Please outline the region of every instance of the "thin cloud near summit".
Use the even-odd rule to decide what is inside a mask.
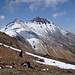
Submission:
[[[65,15],[66,13],[66,11],[65,11],[58,13],[54,13],[52,16],[55,18],[59,16]]]

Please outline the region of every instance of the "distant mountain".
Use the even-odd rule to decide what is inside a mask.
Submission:
[[[29,51],[33,52],[37,54],[48,55],[52,57],[57,58],[63,59],[73,62],[75,62],[75,35],[74,35],[71,33],[57,26],[52,22],[50,20],[43,18],[37,17],[33,19],[26,22],[24,22],[20,20],[16,19],[12,22],[11,22],[3,28],[0,31],[5,33],[11,37],[12,37],[16,38],[21,45],[19,46],[23,49],[21,50],[26,50],[27,49]],[[26,45],[28,47],[25,49]]]

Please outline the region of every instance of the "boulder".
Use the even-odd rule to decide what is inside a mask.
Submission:
[[[30,63],[31,68],[36,68],[37,67],[37,63],[33,61],[31,62]]]
[[[3,69],[2,65],[1,67],[0,65],[0,69]]]
[[[32,61],[30,62],[26,62],[21,65],[28,68],[36,68],[37,66],[36,62]]]

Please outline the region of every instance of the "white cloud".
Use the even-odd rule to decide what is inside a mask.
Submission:
[[[56,7],[56,5],[60,4],[61,2],[61,4],[69,1],[70,0],[45,0],[45,4],[47,8],[48,7],[50,6],[55,9]]]
[[[59,16],[61,16],[67,13],[64,11],[62,12],[53,14],[52,16],[55,18]]]
[[[4,20],[5,18],[5,16],[1,15],[0,18],[0,20]]]
[[[49,7],[56,8],[57,5],[61,3],[61,4],[69,1],[70,0],[6,0],[6,4],[5,8],[6,8],[11,11],[14,11],[16,5],[18,5],[23,3],[26,4],[27,2],[29,7],[28,8],[32,10],[33,10],[39,7],[41,8],[41,6],[44,8]]]

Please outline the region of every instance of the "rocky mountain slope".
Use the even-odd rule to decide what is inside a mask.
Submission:
[[[20,20],[16,19],[12,22],[11,22],[3,28],[0,31],[5,33],[11,37],[12,37],[16,38],[21,45],[20,44],[20,48],[22,48],[22,50],[25,50],[26,45],[27,46],[26,50],[29,50],[27,51],[35,53],[37,54],[48,55],[52,57],[57,58],[63,59],[73,62],[75,62],[75,35],[74,35],[71,33],[57,26],[52,22],[51,21],[44,18],[37,17],[33,19],[26,22],[24,22]]]
[[[48,57],[47,55],[44,57],[42,57],[43,55],[41,56],[31,53],[28,52],[33,52],[33,50],[30,45],[26,40],[24,40],[24,44],[23,46],[23,42],[18,41],[16,38],[12,37],[9,37],[11,36],[4,34],[6,33],[0,32],[0,75],[51,75],[49,74],[54,75],[68,75],[66,74],[71,75],[75,75],[75,65],[70,64],[66,62],[66,63],[55,60],[48,58],[46,58],[46,56]],[[25,62],[33,63],[32,64],[31,66],[35,68],[28,68],[23,66],[23,65],[21,64]],[[23,57],[20,56],[21,49],[24,49],[24,52]],[[62,69],[63,68],[65,69]]]
[[[19,42],[16,38],[12,37],[11,37],[3,32],[0,32],[0,43],[2,43],[9,46],[19,49],[23,49],[29,51],[31,51],[31,48],[29,44],[25,41],[24,40],[24,44],[22,43]],[[21,45],[23,44],[23,46]]]

